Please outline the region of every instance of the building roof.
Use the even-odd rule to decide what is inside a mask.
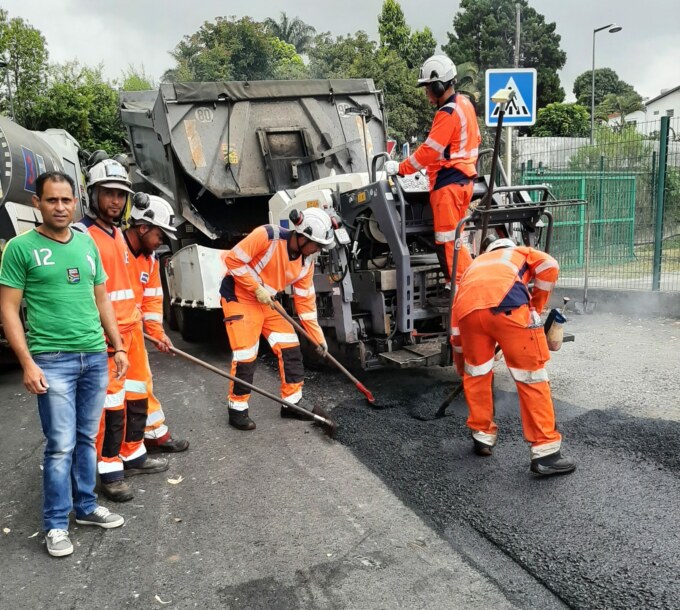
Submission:
[[[654,102],[658,101],[659,100],[666,96],[670,95],[676,91],[680,90],[680,85],[676,86],[667,90],[655,97],[644,102],[645,106],[647,106]]]

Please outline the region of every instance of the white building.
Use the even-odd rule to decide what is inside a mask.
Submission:
[[[654,132],[658,132],[660,119],[664,116],[675,117],[680,117],[680,85],[673,88],[662,90],[658,96],[644,101],[644,110],[637,111],[626,115],[626,122],[635,124],[639,132],[646,135]],[[609,125],[620,124],[620,119],[617,115],[609,117]]]

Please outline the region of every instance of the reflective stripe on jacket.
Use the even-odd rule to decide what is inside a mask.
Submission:
[[[478,256],[464,273],[457,291],[454,304],[454,316],[458,321],[475,310],[485,309],[510,310],[527,303],[540,313],[545,306],[557,280],[559,272],[559,266],[556,260],[547,253],[528,247],[522,247],[500,249]],[[534,285],[530,294],[528,284],[533,280]]]
[[[313,281],[315,257],[301,257],[291,260],[288,251],[289,230],[275,225],[263,225],[253,231],[223,256],[227,269],[227,279],[233,278],[235,297],[240,302],[256,301],[254,293],[258,285],[262,286],[273,296],[287,287],[291,286],[296,311],[304,328],[319,342],[326,342],[317,320],[316,297]],[[223,282],[222,296],[228,300],[233,295],[227,295],[224,291],[229,289],[227,283]]]

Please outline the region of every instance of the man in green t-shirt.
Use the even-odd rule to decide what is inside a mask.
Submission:
[[[112,528],[122,525],[125,519],[98,505],[95,491],[97,458],[95,444],[108,384],[108,367],[104,331],[115,352],[114,357],[119,375],[123,375],[128,366],[112,307],[105,290],[105,277],[96,246],[90,237],[70,229],[76,202],[74,181],[67,175],[56,171],[38,176],[33,202],[41,213],[43,221],[37,228],[14,238],[7,243],[0,265],[0,307],[5,334],[23,369],[23,382],[28,391],[37,395],[40,419],[46,440],[43,471],[43,524],[47,549],[51,556],[66,556],[74,551],[68,535],[69,513],[74,510],[77,523]],[[20,315],[23,298],[26,307],[27,333],[23,328]]]

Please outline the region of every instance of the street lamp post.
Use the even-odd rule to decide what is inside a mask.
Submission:
[[[593,30],[592,56],[591,85],[591,117],[590,140],[590,145],[594,145],[594,122],[595,100],[595,37],[597,33],[604,30],[608,30],[611,33],[616,33],[622,30],[622,26],[614,24],[610,24],[605,26],[600,27]]]
[[[8,61],[4,58],[0,57],[0,68],[4,68],[5,70],[6,83],[8,91],[8,96],[10,107],[11,120],[15,122],[15,115],[12,96],[10,79],[9,76]]]

